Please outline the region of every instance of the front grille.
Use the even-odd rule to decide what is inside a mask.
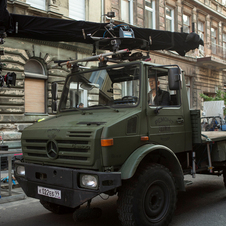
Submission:
[[[73,148],[60,148],[59,151],[63,151],[72,152],[88,152],[88,150],[80,149],[76,149],[76,150]]]
[[[38,150],[36,149],[41,150],[46,150],[46,148],[44,147],[39,147],[27,146],[27,149]]]
[[[90,132],[85,132],[87,131],[83,132],[71,131],[69,133],[68,131],[68,136],[71,137],[90,137],[91,133],[90,135]]]
[[[36,139],[38,140],[32,139],[27,139],[26,142],[33,143],[45,143],[49,140],[44,140]]]
[[[45,154],[32,153],[28,153],[28,156],[37,157],[47,157],[47,155]]]
[[[48,157],[47,152],[47,142],[50,140],[44,139],[27,139],[22,141],[24,156],[25,160],[32,161],[50,162],[59,165],[66,163],[76,165],[76,164],[91,165],[93,161],[93,156],[91,150],[92,143],[93,137],[93,131],[67,131],[64,137],[64,140],[59,139],[59,137],[55,140],[57,144],[58,150],[58,155],[56,159],[52,159]]]
[[[60,159],[67,159],[80,160],[84,161],[88,159],[86,157],[82,157],[70,156],[59,156]]]

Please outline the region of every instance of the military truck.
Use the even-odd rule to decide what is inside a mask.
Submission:
[[[189,108],[183,71],[179,65],[160,65],[152,63],[149,58],[149,50],[172,50],[183,56],[189,51],[199,47],[203,42],[198,35],[193,32],[189,34],[123,26],[125,25],[104,24],[9,14],[6,9],[6,1],[2,1],[0,5],[0,40],[2,45],[7,34],[10,37],[39,39],[51,41],[80,42],[93,44],[93,57],[66,62],[59,61],[58,65],[71,67],[71,73],[67,76],[58,107],[57,83],[53,83],[52,90],[52,107],[56,115],[26,128],[23,132],[21,141],[23,153],[23,160],[15,162],[15,176],[27,196],[39,199],[42,205],[47,209],[55,213],[64,213],[73,212],[73,217],[75,221],[88,217],[100,216],[100,210],[90,207],[92,198],[104,193],[110,196],[118,194],[118,208],[119,218],[123,225],[161,226],[170,224],[175,209],[178,191],[185,191],[184,175],[189,174],[195,177],[195,173],[225,176],[225,140],[226,134],[222,132],[201,132],[200,117],[200,110],[190,110]],[[103,50],[108,50],[112,52],[96,55],[96,48]],[[89,61],[98,61],[99,65],[87,67]],[[83,95],[84,107],[80,108],[81,95]],[[87,208],[78,208],[83,204],[87,202]],[[109,13],[108,18],[114,17],[113,13]],[[133,51],[139,48],[139,52]]]
[[[27,196],[39,199],[43,206],[54,213],[58,213],[74,211],[74,219],[77,220],[76,209],[84,203],[88,202],[101,193],[112,195],[118,194],[118,212],[122,225],[168,225],[172,218],[175,209],[177,197],[177,191],[185,191],[184,175],[189,174],[195,176],[196,173],[214,175],[225,174],[225,132],[205,132],[201,135],[200,114],[199,110],[189,110],[185,81],[182,69],[177,65],[158,65],[147,61],[138,61],[104,64],[80,71],[77,67],[67,76],[57,112],[54,117],[34,124],[23,131],[22,137],[23,161],[15,163],[15,176]],[[169,105],[149,105],[148,98],[150,91],[149,78],[154,76],[156,80],[156,88],[169,93],[170,97]],[[81,88],[85,90],[97,89],[99,98],[95,104],[87,104],[82,108],[78,107],[79,92]],[[57,87],[54,83],[53,88],[53,104],[56,99]]]

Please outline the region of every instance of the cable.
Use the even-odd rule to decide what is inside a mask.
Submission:
[[[104,200],[108,200],[109,198],[109,194],[107,198],[102,197],[100,193],[99,196]]]

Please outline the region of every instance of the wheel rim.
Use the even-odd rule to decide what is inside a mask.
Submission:
[[[148,219],[150,221],[154,223],[158,222],[162,220],[166,214],[169,208],[169,201],[170,197],[169,192],[165,183],[161,181],[156,181],[150,185],[147,189],[144,198],[144,208],[146,216]]]

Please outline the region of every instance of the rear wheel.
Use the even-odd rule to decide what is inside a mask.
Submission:
[[[72,208],[60,205],[59,205],[52,203],[44,201],[39,200],[41,201],[40,202],[43,206],[45,208],[53,213],[57,214],[61,214],[72,213],[78,208]]]
[[[168,169],[161,165],[157,164],[153,164],[146,167],[136,173],[133,178],[125,182],[119,192],[118,204],[118,208],[119,218],[124,226],[161,226],[168,225],[172,219],[173,215],[176,205],[176,190],[174,180],[171,174]]]

